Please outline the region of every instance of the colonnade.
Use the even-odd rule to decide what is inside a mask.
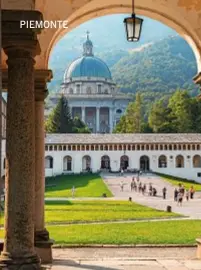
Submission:
[[[51,80],[52,74],[50,70],[34,70],[34,57],[40,53],[40,47],[37,38],[39,31],[35,29],[20,28],[20,20],[33,20],[38,21],[42,20],[42,13],[35,11],[20,11],[2,10],[2,46],[8,58],[7,63],[7,70],[4,70],[3,83],[3,88],[8,90],[7,107],[7,124],[6,153],[5,198],[5,229],[4,246],[0,258],[0,269],[21,269],[25,270],[40,269],[41,261],[46,262],[51,262],[52,258],[51,249],[52,242],[49,238],[49,234],[45,228],[44,219],[44,189],[45,185],[44,162],[44,100],[48,92],[46,88],[46,83]]]

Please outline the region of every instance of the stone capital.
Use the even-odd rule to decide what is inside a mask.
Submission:
[[[48,95],[47,82],[50,82],[53,76],[51,70],[39,70],[39,69],[34,71],[34,75],[35,93],[35,101],[44,101],[44,100],[47,96]]]
[[[42,15],[39,11],[29,10],[2,10],[2,46],[6,54],[10,54],[14,57],[26,57],[29,53],[29,55],[34,56],[40,53],[40,47],[37,38],[37,34],[41,33],[41,29],[37,28],[22,27],[20,24],[20,21],[24,21],[28,22],[33,21],[42,21],[43,19]],[[25,55],[22,54],[26,51]]]

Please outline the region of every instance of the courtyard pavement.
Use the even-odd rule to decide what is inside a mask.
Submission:
[[[145,182],[148,188],[149,183],[152,183],[152,186],[156,188],[158,197],[147,196],[149,194],[143,195],[140,193],[133,191],[131,192],[130,188],[130,184],[132,179],[132,175],[126,175],[122,176],[109,174],[103,174],[102,176],[109,189],[110,189],[116,199],[123,200],[127,200],[131,196],[133,201],[143,205],[162,210],[166,211],[168,205],[172,207],[172,211],[183,215],[188,216],[192,219],[201,219],[201,206],[200,208],[201,200],[201,192],[196,192],[194,199],[187,202],[184,197],[183,206],[177,206],[177,204],[174,200],[174,190],[176,187],[165,181],[160,177],[156,175],[149,174],[140,176],[140,182],[144,184]],[[167,198],[164,200],[162,197],[162,190],[165,186],[167,189]],[[124,188],[123,192],[121,191],[120,184],[122,180],[124,184]]]
[[[53,255],[55,259],[53,266],[47,268],[54,270],[79,270],[83,269],[98,270],[144,270],[201,270],[201,261],[195,259],[196,249],[194,248],[148,248],[68,248],[66,249],[53,249]]]

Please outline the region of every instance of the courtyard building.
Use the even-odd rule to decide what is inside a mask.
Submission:
[[[126,171],[134,172],[135,170],[139,170],[147,172],[151,171],[189,179],[201,182],[201,134],[47,134],[45,141],[45,176],[53,176],[63,174],[67,174],[80,173],[89,171],[96,172],[103,171],[118,172],[122,169]]]

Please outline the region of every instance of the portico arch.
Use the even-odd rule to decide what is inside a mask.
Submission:
[[[161,155],[160,157],[159,155],[158,162],[158,167],[161,168],[166,168],[167,166],[167,157],[165,155]]]
[[[120,14],[131,13],[131,0],[125,0],[123,3],[119,0],[105,0],[101,1],[97,0],[88,1],[76,0],[72,2],[67,2],[64,0],[60,1],[59,7],[55,10],[55,6],[47,1],[41,7],[40,0],[36,0],[36,9],[42,10],[45,20],[50,20],[54,17],[61,20],[68,20],[68,28],[58,29],[48,29],[48,31],[44,31],[39,37],[42,51],[41,56],[36,57],[36,67],[39,68],[43,67],[47,68],[50,53],[55,44],[67,33],[79,25],[93,18],[113,14]],[[158,0],[154,1],[140,0],[135,0],[135,6],[136,14],[148,17],[159,21],[172,28],[186,40],[191,47],[195,55],[198,67],[198,71],[201,71],[201,45],[200,40],[201,38],[198,25],[200,21],[199,12],[195,13],[197,7],[192,0],[188,0],[183,3],[180,1],[172,1]],[[189,6],[194,12],[190,13],[189,10]]]
[[[176,158],[176,168],[184,168],[185,164],[184,163],[184,157],[182,155],[178,155]]]
[[[72,171],[72,157],[70,156],[65,156],[63,159],[63,171]]]
[[[196,168],[201,168],[201,156],[199,155],[195,155],[193,158],[193,167]]]
[[[51,168],[52,170],[53,166],[53,157],[51,156],[46,156],[45,159],[45,167],[46,169],[50,169]]]
[[[90,171],[91,169],[91,157],[89,155],[85,155],[84,157],[83,155],[82,162],[82,170],[85,171]]]
[[[150,160],[148,156],[144,155],[145,156],[141,156],[140,159],[140,170],[145,171],[149,171],[150,169]]]
[[[120,162],[120,168],[124,170],[128,168],[129,166],[129,157],[127,155],[123,155],[122,157],[121,155]]]
[[[105,155],[101,157],[101,169],[104,169],[109,170],[110,168],[110,157],[107,155]]]

